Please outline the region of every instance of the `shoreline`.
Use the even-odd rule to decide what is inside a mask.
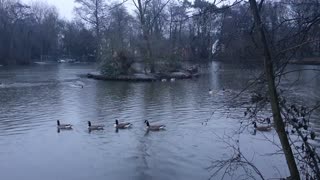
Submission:
[[[121,75],[113,77],[104,75],[99,72],[95,71],[97,72],[91,72],[86,74],[87,78],[98,80],[109,81],[120,81],[139,82],[145,82],[164,81],[172,81],[178,79],[188,79],[197,78],[201,75],[198,73],[193,73],[183,72],[179,71],[170,73],[147,73],[149,74],[141,73],[137,73],[129,75]]]
[[[293,60],[289,61],[290,64],[305,65],[320,65],[320,58],[306,58],[298,60]]]

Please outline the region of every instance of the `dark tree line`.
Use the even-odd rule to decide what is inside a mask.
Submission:
[[[0,64],[27,64],[34,61],[53,60],[63,56],[67,56],[77,58],[84,60],[100,60],[104,61],[121,52],[131,55],[137,59],[144,61],[152,67],[160,60],[188,60],[203,59],[208,60],[211,56],[211,49],[212,43],[216,37],[214,30],[219,23],[215,21],[216,15],[205,14],[189,17],[193,14],[201,13],[212,4],[203,0],[197,0],[193,3],[186,1],[182,2],[173,0],[131,0],[136,5],[133,13],[129,13],[124,3],[107,4],[110,2],[103,0],[76,0],[77,5],[75,9],[76,17],[73,21],[66,21],[60,18],[56,8],[44,3],[38,2],[30,4],[25,4],[18,0],[0,0]],[[190,9],[195,11],[190,14]]]
[[[56,10],[52,7],[46,6],[40,3],[34,4],[32,6],[24,5],[18,1],[6,0],[2,0],[0,3],[0,63],[3,64],[29,63],[34,58],[38,58],[45,54],[50,54],[55,52],[58,44],[58,15]]]
[[[71,21],[61,19],[55,8],[44,3],[37,2],[30,4],[25,4],[17,0],[0,0],[0,64],[22,64],[40,60],[54,60],[63,55],[85,61],[90,60],[97,60],[106,62],[121,53],[136,60],[144,61],[153,72],[155,64],[162,62],[173,62],[190,60],[194,61],[209,60],[213,58],[222,60],[257,59],[261,58],[263,53],[261,45],[256,42],[257,38],[253,26],[253,17],[250,11],[249,3],[245,1],[238,1],[233,5],[218,5],[206,0],[185,1],[177,0],[128,0],[111,3],[105,0],[75,0],[76,4],[75,10],[76,18]],[[320,48],[320,37],[319,24],[320,4],[318,0],[281,0],[277,1],[266,1],[260,10],[262,19],[269,31],[267,35],[271,41],[272,49],[278,50],[279,58],[288,57],[302,58],[319,56]],[[302,43],[298,49],[290,49],[292,44]],[[135,5],[127,10],[126,2]],[[308,33],[300,33],[304,31]]]
[[[40,61],[55,60],[62,55],[68,55],[76,57],[92,56],[94,49],[92,41],[92,32],[86,28],[84,24],[79,22],[67,22],[59,18],[56,8],[40,2],[35,2],[27,5],[22,3],[18,0],[0,0],[0,64],[8,65],[13,64],[28,64],[34,61]]]

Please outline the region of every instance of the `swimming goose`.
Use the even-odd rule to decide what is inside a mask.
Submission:
[[[149,120],[145,120],[145,124],[146,124],[148,130],[154,131],[163,130],[165,129],[165,125],[150,125],[148,121]]]
[[[262,131],[271,131],[272,127],[271,125],[263,126],[257,126],[256,122],[251,123],[254,125],[255,130]]]
[[[117,118],[115,121],[114,127],[118,129],[125,129],[131,127],[132,124],[130,123],[125,123],[127,122],[121,123],[120,124]]]
[[[104,129],[104,125],[92,125],[90,121],[88,121],[88,129],[91,130],[103,130]]]
[[[60,129],[72,129],[72,125],[70,124],[60,124],[60,122],[61,121],[57,120],[57,128]]]

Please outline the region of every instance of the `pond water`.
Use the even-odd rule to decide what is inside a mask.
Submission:
[[[8,180],[30,179],[35,180],[68,180],[72,179],[83,180],[91,179],[96,180],[112,179],[161,180],[195,180],[208,179],[215,172],[209,169],[213,160],[231,157],[233,151],[229,149],[227,144],[221,141],[220,137],[231,134],[239,128],[245,108],[234,106],[239,102],[249,100],[249,95],[245,93],[239,98],[229,101],[240,92],[257,73],[261,67],[224,64],[214,62],[203,69],[204,75],[197,79],[183,80],[171,82],[137,83],[96,81],[79,76],[96,69],[93,65],[70,64],[59,64],[13,67],[0,67],[0,165],[1,179]],[[278,149],[266,141],[265,137],[274,138],[276,142],[275,131],[264,133],[251,134],[252,129],[248,128],[240,136],[241,149],[245,156],[249,158],[268,178],[288,175],[284,157],[280,155],[269,155]],[[314,104],[320,99],[320,80],[314,72],[305,72],[286,77],[284,81],[291,82],[299,76],[300,81],[291,88],[290,96],[298,101]],[[154,132],[146,132],[144,125],[146,118],[152,124],[166,124],[166,131]],[[131,129],[115,131],[113,126],[115,119],[130,122],[134,125]],[[105,130],[88,132],[87,125],[89,120],[94,124],[106,124]],[[57,131],[56,122],[59,118],[62,123],[70,123],[74,126],[73,130]],[[320,119],[312,123],[316,132],[320,133]],[[238,170],[235,176],[226,176],[225,179],[237,179],[243,172]],[[208,88],[213,88],[213,95],[208,94]],[[295,66],[291,68],[311,68],[307,66]],[[319,135],[314,143],[320,144]],[[221,172],[214,179],[222,176]],[[314,116],[319,117],[319,111]]]

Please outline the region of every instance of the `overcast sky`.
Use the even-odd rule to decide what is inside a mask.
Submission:
[[[46,2],[51,5],[53,5],[58,9],[60,17],[65,18],[69,20],[71,20],[74,16],[74,12],[73,10],[76,4],[75,2],[74,4],[74,0],[20,0],[23,2],[27,3],[40,1],[41,2]],[[127,7],[133,7],[133,4],[131,0],[130,0],[126,2]],[[106,2],[122,2],[122,0],[106,0]]]
[[[74,13],[73,10],[75,6],[74,0],[20,0],[23,2],[28,3],[36,1],[46,2],[51,5],[53,5],[58,9],[60,17],[65,18],[69,20],[70,20],[74,17]],[[132,1],[127,1],[129,2],[126,2],[127,7],[134,7]],[[113,0],[113,2],[117,2],[118,1],[122,2],[122,0]],[[105,1],[109,2],[112,0],[107,0]],[[214,0],[209,0],[207,1],[211,2]],[[231,2],[234,0],[230,0]],[[194,0],[190,0],[192,1]]]
[[[74,15],[73,14],[73,9],[75,5],[74,0],[36,0],[37,1],[47,2],[48,4],[53,5],[58,9],[60,17],[66,18],[66,19],[70,20],[72,19]],[[23,0],[21,1],[27,3],[35,1],[35,0]]]

